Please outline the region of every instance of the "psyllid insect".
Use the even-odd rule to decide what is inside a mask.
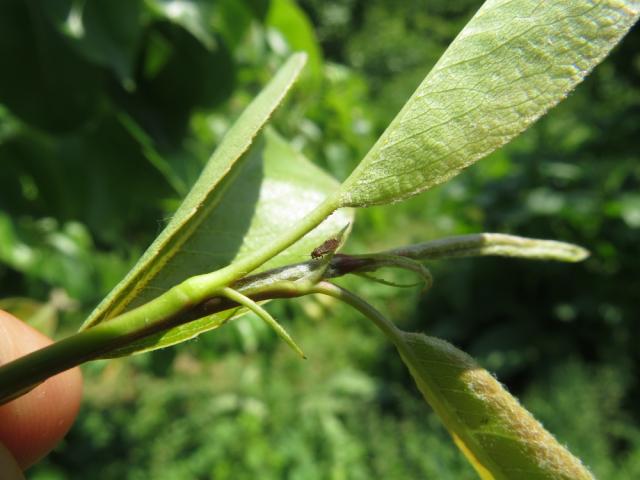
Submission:
[[[339,238],[330,238],[323,243],[319,246],[314,249],[311,253],[311,259],[317,259],[325,255],[333,252],[337,249],[340,244]]]
[[[351,224],[347,223],[340,231],[337,235],[326,240],[320,245],[314,249],[311,253],[311,258],[316,259],[320,258],[328,254],[334,253],[340,246],[345,232]]]

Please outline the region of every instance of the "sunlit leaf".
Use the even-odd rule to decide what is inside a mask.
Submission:
[[[342,205],[363,206],[397,201],[446,181],[473,163],[506,143],[566,96],[606,55],[637,19],[640,9],[638,0],[609,0],[598,2],[583,0],[540,2],[536,0],[488,0],[454,41],[385,132],[343,186],[341,198]]]

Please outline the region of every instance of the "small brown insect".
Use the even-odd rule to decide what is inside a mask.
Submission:
[[[340,244],[340,240],[337,238],[330,238],[323,243],[319,246],[314,249],[311,253],[311,259],[317,259],[327,254],[332,253],[338,248]]]

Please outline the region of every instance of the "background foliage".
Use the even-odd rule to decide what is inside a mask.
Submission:
[[[310,53],[308,72],[274,122],[291,143],[341,180],[346,177],[481,2],[475,0],[329,0],[242,0],[36,1],[7,0],[0,5],[0,52],[5,66],[0,85],[0,304],[57,338],[71,332],[128,269],[162,227],[228,127],[292,49]],[[594,252],[586,263],[567,266],[494,259],[460,260],[431,264],[437,283],[428,295],[352,280],[350,286],[381,307],[405,329],[422,331],[453,341],[494,372],[565,443],[603,479],[640,477],[640,399],[637,298],[640,287],[640,165],[636,148],[640,113],[640,36],[633,30],[614,53],[564,102],[519,139],[448,184],[401,204],[360,211],[347,251],[364,252],[457,233],[495,231],[577,242]],[[287,324],[310,358],[300,362],[260,321],[249,316],[188,344],[142,356],[87,365],[86,399],[79,420],[59,449],[32,470],[29,478],[235,478],[476,478],[432,414],[428,412],[396,353],[367,322],[354,313],[325,299],[307,298],[291,302],[273,302],[269,309]]]

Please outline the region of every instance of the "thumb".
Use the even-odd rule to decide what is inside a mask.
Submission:
[[[24,480],[24,477],[17,463],[5,447],[0,443],[0,477],[4,480]]]
[[[11,453],[23,469],[33,464],[51,450],[67,432],[78,413],[82,390],[82,382],[79,369],[74,368],[49,379],[25,395],[0,406],[0,441]],[[0,365],[52,343],[49,339],[24,323],[5,312],[0,311]],[[0,479],[4,479],[2,472],[0,468]]]

